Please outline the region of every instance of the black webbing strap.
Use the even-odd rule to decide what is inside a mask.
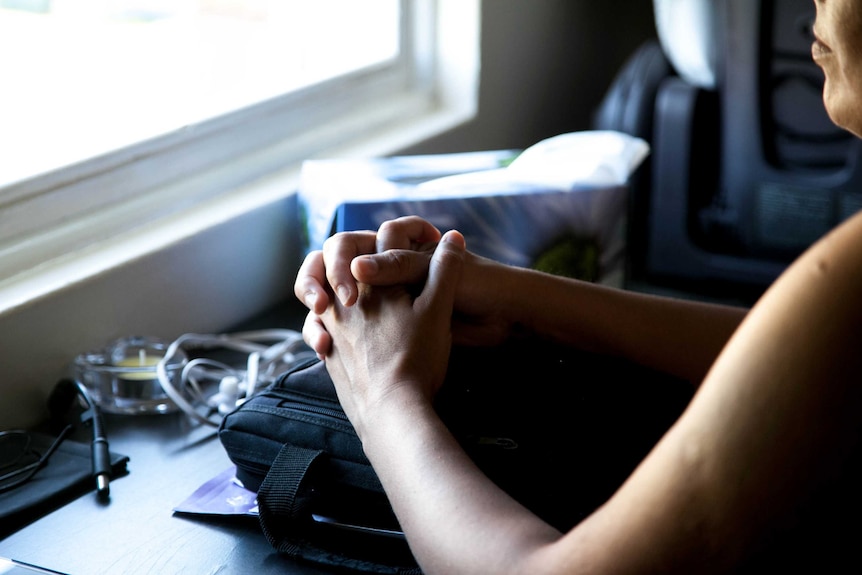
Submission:
[[[285,444],[277,456],[258,491],[259,521],[263,532],[269,543],[279,552],[295,558],[300,558],[368,573],[395,575],[421,575],[421,570],[414,566],[400,566],[374,562],[351,557],[332,550],[327,550],[302,536],[302,531],[308,529],[311,514],[305,505],[309,502],[300,495],[312,466],[324,456],[325,452]]]
[[[263,531],[270,544],[279,551],[291,555],[296,555],[299,550],[293,541],[292,532],[307,514],[301,501],[297,496],[310,467],[324,452],[320,450],[311,450],[286,444],[282,448],[258,490],[259,520]]]

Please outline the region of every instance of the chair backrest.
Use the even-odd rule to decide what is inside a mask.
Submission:
[[[653,108],[641,105],[651,116],[649,139],[652,146],[651,179],[647,190],[637,189],[643,209],[634,215],[644,223],[630,234],[629,245],[642,254],[641,265],[634,267],[649,277],[704,285],[741,286],[757,292],[777,277],[789,262],[823,234],[862,207],[862,146],[858,140],[832,125],[822,104],[823,74],[811,60],[812,28],[815,12],[812,0],[654,0],[657,31],[661,48],[674,70],[657,83]],[[597,117],[598,127],[616,128],[600,113]],[[629,132],[624,124],[615,127]]]

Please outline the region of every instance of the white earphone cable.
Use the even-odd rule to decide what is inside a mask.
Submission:
[[[164,356],[156,366],[156,374],[161,387],[169,398],[192,419],[202,424],[218,427],[223,415],[271,383],[280,375],[312,353],[305,345],[299,332],[285,329],[274,329],[226,334],[184,334],[169,345]],[[174,367],[180,350],[206,350],[219,348],[242,352],[248,354],[244,368],[236,368],[224,363],[206,358],[198,358],[184,362],[181,369],[172,369],[170,374],[168,366]],[[202,386],[219,381],[219,391],[207,397]]]

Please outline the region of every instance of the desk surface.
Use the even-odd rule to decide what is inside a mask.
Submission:
[[[0,555],[77,575],[147,573],[275,573],[308,574],[328,572],[316,566],[297,563],[273,552],[254,518],[238,517],[217,519],[174,515],[172,510],[205,483],[232,466],[213,428],[191,423],[183,413],[164,416],[105,416],[112,451],[130,456],[129,475],[114,481],[109,505],[101,505],[92,491],[0,542]],[[499,394],[516,401],[500,409],[525,408],[535,421],[557,422],[582,440],[578,446],[566,442],[582,468],[592,470],[573,485],[570,474],[550,471],[564,459],[548,458],[542,474],[552,473],[543,479],[551,494],[572,490],[574,508],[596,504],[629,473],[657,437],[678,414],[692,392],[687,384],[649,386],[646,373],[631,374],[621,362],[576,355],[566,361],[539,361],[559,378],[572,369],[581,385],[572,385],[566,392],[579,400],[554,403],[561,412],[549,410],[535,363],[538,357],[519,344],[521,362],[497,362],[497,351],[489,350],[487,357],[474,350],[453,356],[469,363],[460,367],[467,373],[479,364],[485,372],[483,379],[499,387],[505,380],[513,392]],[[527,379],[531,378],[531,402],[519,393]],[[540,427],[539,432],[559,437],[559,429]],[[290,321],[273,321],[269,325],[297,325]],[[556,379],[552,377],[543,383],[554,387]],[[608,381],[630,382],[609,387]],[[550,354],[545,342],[538,346]]]
[[[130,456],[129,474],[112,482],[110,503],[101,504],[93,491],[0,541],[0,555],[73,574],[122,573],[243,573],[316,574],[325,572],[313,567],[299,564],[276,554],[268,544],[254,518],[242,517],[215,519],[174,515],[172,509],[207,481],[232,466],[213,428],[191,424],[183,414],[156,416],[105,416],[112,450]]]
[[[75,575],[148,573],[169,574],[225,573],[286,574],[319,574],[327,572],[313,566],[303,565],[275,553],[264,537],[256,520],[250,517],[198,518],[173,514],[173,508],[181,503],[199,487],[232,465],[217,436],[215,428],[192,423],[183,413],[148,416],[120,416],[104,414],[111,450],[129,456],[129,474],[112,482],[110,503],[100,504],[94,490],[0,541],[0,555]],[[237,327],[237,331],[248,329],[264,329],[274,326],[300,326],[306,310],[289,302]]]

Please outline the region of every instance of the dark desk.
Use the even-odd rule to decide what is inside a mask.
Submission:
[[[307,574],[326,573],[317,567],[296,563],[276,554],[265,539],[255,519],[246,517],[217,519],[176,516],[171,512],[200,486],[232,466],[213,428],[193,424],[182,414],[163,416],[105,416],[112,450],[129,456],[129,474],[112,483],[110,505],[101,505],[92,491],[0,542],[0,555],[78,575],[144,573],[202,573]],[[547,474],[544,479],[548,494],[574,491],[573,506],[593,507],[605,499],[630,472],[686,404],[691,394],[690,386],[641,371],[613,359],[588,358],[574,353],[564,361],[535,361],[550,352],[545,342],[536,342],[543,353],[535,354],[519,343],[520,354],[489,350],[487,358],[476,350],[453,356],[467,362],[465,374],[479,364],[486,375],[481,379],[498,388],[506,383],[510,392],[498,394],[506,409],[516,408],[520,420],[526,413],[566,428],[578,442],[565,444],[575,454],[580,468],[591,472],[578,474],[577,486],[569,472]],[[542,390],[541,384],[553,386],[560,376],[546,380],[536,374],[538,365],[580,384],[566,388],[575,400],[548,403],[543,393],[520,394],[528,380],[532,391]],[[299,325],[290,306],[242,329]],[[562,437],[557,429],[539,425],[536,436]],[[565,459],[547,457],[548,465],[567,465]],[[659,377],[655,386],[649,384],[651,377]],[[497,362],[499,352],[509,359]]]
[[[130,456],[129,474],[112,482],[110,504],[100,504],[94,492],[88,493],[0,542],[0,555],[77,575],[144,573],[172,574],[223,573],[277,573],[318,574],[324,571],[288,560],[275,554],[262,534],[254,518],[244,517],[217,519],[176,516],[171,511],[204,483],[232,465],[212,428],[192,424],[182,414],[138,417],[105,416],[112,450]]]
[[[300,564],[280,556],[270,547],[254,518],[240,517],[217,519],[174,515],[172,511],[199,487],[232,465],[217,437],[215,428],[194,424],[182,413],[157,416],[104,416],[111,450],[130,457],[129,474],[112,482],[110,504],[101,505],[92,491],[0,541],[0,555],[77,575],[148,573],[166,574],[181,573],[190,575],[199,573],[312,574],[327,573],[318,568]],[[301,326],[305,310],[290,298],[286,303],[238,326],[235,331]],[[88,441],[87,432],[78,439]]]

